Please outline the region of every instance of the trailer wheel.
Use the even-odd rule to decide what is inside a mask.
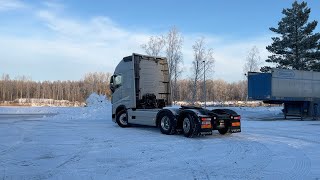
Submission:
[[[119,126],[122,127],[122,128],[130,126],[128,124],[128,117],[127,112],[126,110],[122,110],[118,112],[116,116],[116,121]]]
[[[160,114],[159,118],[160,122],[159,120],[159,125],[160,131],[164,134],[171,135],[175,133],[174,117],[171,113],[165,112],[164,112]]]
[[[229,129],[230,128],[226,127],[222,129],[218,129],[219,133],[222,135],[224,135],[228,133]]]
[[[185,137],[193,137],[195,133],[195,125],[194,118],[189,114],[188,114],[184,117],[183,122],[183,132]]]

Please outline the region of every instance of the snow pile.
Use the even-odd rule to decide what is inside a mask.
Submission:
[[[92,93],[86,100],[86,106],[84,107],[78,107],[61,109],[61,110],[57,116],[53,117],[53,119],[62,119],[66,120],[81,119],[89,120],[96,119],[106,119],[107,117],[111,117],[111,104],[110,102],[105,95],[99,95],[95,93]]]
[[[99,95],[96,93],[92,93],[86,100],[86,106],[89,107],[102,108],[110,105],[110,101],[108,100],[107,99],[105,95]]]

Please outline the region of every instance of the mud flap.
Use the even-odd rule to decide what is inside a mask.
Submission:
[[[236,133],[241,132],[241,124],[240,120],[231,120],[230,123],[230,132],[232,133]]]
[[[212,129],[202,129],[199,134],[202,135],[212,135]]]
[[[197,124],[195,130],[196,128],[195,134],[200,135],[212,135],[212,126],[209,127],[211,128],[204,128],[199,124]]]

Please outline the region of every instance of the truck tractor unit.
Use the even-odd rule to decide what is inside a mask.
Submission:
[[[210,110],[198,107],[190,106],[172,106],[170,81],[168,65],[166,58],[149,56],[134,53],[130,56],[124,57],[117,66],[110,80],[110,89],[112,93],[112,120],[121,127],[127,127],[134,124],[152,126],[158,127],[163,134],[169,134],[182,133],[187,137],[191,137],[201,135],[211,135],[213,130],[218,130],[220,134],[233,133],[241,132],[240,115],[229,109],[218,109]]]

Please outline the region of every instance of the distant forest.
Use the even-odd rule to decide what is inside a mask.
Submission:
[[[110,96],[109,84],[109,80],[111,75],[108,73],[97,72],[86,74],[82,80],[74,81],[46,81],[40,82],[32,81],[32,79],[25,76],[18,77],[12,80],[8,74],[4,74],[0,80],[0,102],[9,101],[13,101],[24,98],[29,99],[33,98],[42,99],[67,100],[71,102],[84,102],[89,95],[94,92],[105,95]]]
[[[106,95],[109,99],[111,97],[111,93],[109,89],[109,80],[111,76],[111,73],[95,72],[84,75],[83,79],[76,81],[34,81],[26,76],[22,76],[11,79],[9,75],[3,74],[0,80],[0,102],[11,102],[16,101],[19,99],[31,99],[33,98],[40,99],[67,100],[71,102],[84,102],[89,95],[94,92],[98,94]],[[206,97],[207,101],[222,101],[241,100],[245,100],[247,95],[247,86],[245,80],[233,83],[229,83],[223,80],[209,80],[206,81]],[[177,89],[175,89],[177,93],[176,101],[181,101],[192,102],[192,95],[191,90],[193,87],[193,81],[190,79],[182,79],[177,81]],[[199,83],[196,98],[197,101],[203,101],[204,97],[203,85],[203,81]]]

